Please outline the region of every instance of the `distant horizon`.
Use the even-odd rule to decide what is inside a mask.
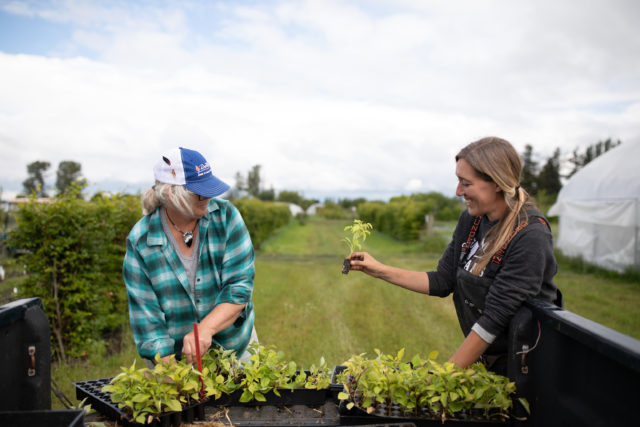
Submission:
[[[369,201],[373,201],[378,200],[388,202],[392,197],[407,196],[422,193],[436,192],[442,194],[447,197],[455,197],[455,189],[448,194],[444,191],[434,190],[401,191],[395,190],[374,189],[360,190],[324,190],[294,189],[284,188],[282,189],[274,189],[276,196],[283,191],[293,191],[299,193],[304,199],[324,202],[328,200],[337,201],[339,200],[363,198]],[[101,183],[90,184],[85,188],[84,193],[90,196],[100,191],[112,193],[122,193],[131,194],[142,193],[152,185],[146,182],[131,183],[112,181],[106,181]],[[6,187],[4,183],[0,183],[1,197],[1,201],[8,201],[16,198],[17,195],[22,194],[22,182],[17,186],[15,182]],[[51,196],[55,195],[55,188],[52,186],[47,188]],[[269,190],[272,188],[266,188],[265,190]]]

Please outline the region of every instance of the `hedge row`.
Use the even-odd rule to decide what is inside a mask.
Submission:
[[[255,249],[259,249],[264,240],[281,227],[287,224],[290,220],[292,216],[291,212],[287,204],[262,201],[256,198],[233,199],[232,203],[240,212],[251,236],[252,242]]]
[[[380,202],[366,202],[358,205],[358,217],[363,221],[371,223],[376,230],[390,235],[401,240],[414,240],[419,238],[421,230],[425,224],[425,216],[434,215],[435,219],[444,221],[451,220],[457,220],[463,208],[456,198],[448,198],[439,193],[421,193],[416,195],[393,197],[388,203]]]
[[[130,230],[141,215],[140,201],[138,196],[100,196],[88,201],[78,197],[77,193],[71,192],[48,203],[38,203],[34,198],[20,205],[16,212],[17,228],[10,233],[10,245],[29,251],[19,259],[29,273],[19,291],[19,297],[40,297],[51,328],[51,347],[54,358],[64,360],[68,357],[82,356],[92,347],[92,343],[112,334],[125,324],[127,319],[127,296],[122,277],[122,262],[125,251],[125,239]]]

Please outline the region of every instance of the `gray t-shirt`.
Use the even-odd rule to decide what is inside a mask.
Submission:
[[[168,238],[170,243],[177,254],[186,272],[190,286],[191,295],[195,295],[195,282],[199,256],[199,234],[196,227],[193,239],[194,249],[192,255],[188,257],[183,254],[171,230],[164,207],[161,210],[161,217],[163,229]]]

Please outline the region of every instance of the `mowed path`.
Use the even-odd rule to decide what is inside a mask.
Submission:
[[[256,326],[261,344],[274,345],[291,359],[307,367],[324,356],[330,366],[342,363],[352,355],[363,353],[373,354],[375,348],[387,353],[393,353],[404,347],[408,358],[418,353],[424,355],[433,350],[439,351],[442,359],[448,358],[463,339],[450,298],[441,299],[407,291],[357,272],[352,272],[347,275],[341,273],[342,260],[348,252],[347,246],[341,241],[346,235],[343,230],[350,220],[326,220],[313,216],[305,225],[291,224],[266,241],[257,256],[254,301],[256,309]],[[365,243],[365,249],[382,262],[400,267],[423,271],[434,269],[439,257],[416,252],[414,244],[399,243],[374,231]]]

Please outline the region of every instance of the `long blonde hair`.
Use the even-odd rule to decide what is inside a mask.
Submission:
[[[184,216],[189,218],[194,216],[194,212],[190,200],[192,193],[182,185],[177,185],[162,183],[156,181],[155,185],[147,190],[143,195],[142,199],[143,209],[143,215],[150,215],[157,207],[169,205],[178,210]]]
[[[509,211],[485,236],[486,249],[481,255],[479,261],[473,269],[472,274],[479,275],[487,265],[494,253],[498,252],[508,241],[517,223],[529,220],[525,208],[532,205],[529,194],[520,185],[520,177],[522,169],[522,165],[519,154],[509,142],[503,139],[495,137],[486,137],[470,144],[463,148],[456,156],[456,162],[462,158],[471,166],[482,179],[496,184],[500,189]]]

